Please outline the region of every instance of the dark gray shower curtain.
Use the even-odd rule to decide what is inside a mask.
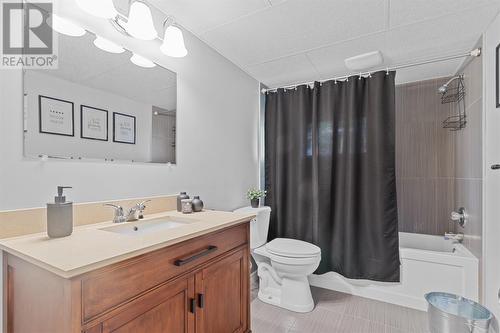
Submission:
[[[393,282],[399,281],[399,255],[395,163],[395,73],[378,72],[367,78],[350,77],[348,81],[316,83],[312,89],[305,85],[287,90],[281,89],[266,96],[265,140],[266,188],[268,192],[266,202],[272,209],[269,239],[277,237],[286,237],[304,240],[318,245],[322,251],[322,260],[317,273],[335,271],[348,278]]]

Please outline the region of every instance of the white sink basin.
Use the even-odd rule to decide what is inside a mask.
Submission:
[[[190,223],[196,222],[196,220],[170,217],[165,217],[151,220],[143,221],[124,222],[124,223],[100,229],[104,231],[117,233],[127,235],[143,236],[148,234],[155,233],[167,230],[184,226]]]

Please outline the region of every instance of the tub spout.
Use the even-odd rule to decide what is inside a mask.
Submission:
[[[451,233],[447,232],[446,234],[445,232],[444,239],[447,240],[452,240],[453,243],[462,243],[464,238],[464,234],[460,232],[461,233],[454,234],[456,233]]]

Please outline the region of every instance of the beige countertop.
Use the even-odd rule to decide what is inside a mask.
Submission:
[[[216,211],[206,211],[190,214],[183,214],[176,211],[147,215],[144,220],[125,223],[140,226],[140,223],[150,220],[169,217],[175,221],[175,217],[186,223],[173,229],[160,230],[142,235],[128,235],[102,230],[103,228],[125,224],[116,224],[109,222],[88,225],[75,228],[72,235],[67,237],[50,239],[45,232],[0,240],[0,249],[50,271],[65,278],[70,278],[107,265],[174,244],[230,226],[239,224],[250,220],[256,215]]]

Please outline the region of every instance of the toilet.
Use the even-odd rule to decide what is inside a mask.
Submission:
[[[251,254],[258,267],[257,272],[259,279],[259,288],[258,297],[261,301],[296,312],[311,312],[314,308],[314,302],[312,297],[308,278],[318,267],[321,260],[321,249],[315,245],[299,240],[284,238],[277,238],[269,242],[267,240],[271,209],[267,207],[254,208],[250,207],[245,207],[234,211],[244,213],[254,213],[257,217],[250,222],[250,242]]]

